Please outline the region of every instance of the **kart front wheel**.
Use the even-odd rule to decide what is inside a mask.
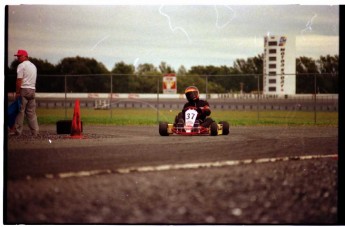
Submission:
[[[168,123],[166,122],[160,122],[159,125],[159,134],[162,136],[169,136],[168,129]]]
[[[213,136],[217,136],[218,134],[218,124],[216,122],[212,122],[210,126],[210,135]]]
[[[222,124],[222,135],[228,135],[230,132],[230,128],[229,123],[225,121],[222,121],[218,123],[221,124]]]

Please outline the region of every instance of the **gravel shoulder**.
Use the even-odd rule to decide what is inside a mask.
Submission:
[[[337,220],[337,161],[332,159],[324,160],[309,160],[277,163],[255,164],[232,167],[220,168],[139,173],[120,175],[102,175],[91,177],[50,180],[42,179],[32,180],[25,183],[18,181],[10,181],[8,185],[7,210],[7,215],[9,223],[53,223],[64,224],[68,223],[129,224],[335,224]]]
[[[57,135],[53,125],[41,125],[41,136],[32,139],[27,130],[22,137],[9,137],[7,159],[9,174],[14,176],[6,181],[4,199],[5,203],[4,210],[5,223],[18,224],[308,224],[337,224],[338,216],[338,159],[334,157],[305,160],[297,160],[242,164],[233,166],[160,171],[102,174],[82,177],[60,178],[20,178],[30,172],[45,173],[51,171],[70,171],[90,170],[109,167],[160,165],[176,163],[210,162],[220,160],[236,160],[316,154],[338,154],[338,127],[295,126],[291,127],[278,126],[256,127],[232,127],[229,136],[203,137],[159,136],[157,126],[94,126],[86,127],[82,139],[69,139],[64,135]]]

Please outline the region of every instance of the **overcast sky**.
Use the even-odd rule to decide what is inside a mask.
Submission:
[[[136,66],[145,63],[150,63],[157,66],[163,61],[177,70],[182,64],[189,70],[191,66],[202,65],[223,65],[232,66],[235,59],[253,57],[263,53],[263,36],[268,35],[286,35],[290,38],[296,38],[296,57],[305,56],[317,59],[321,55],[333,55],[338,54],[339,42],[339,6],[319,5],[315,6],[287,5],[271,6],[237,5],[233,6],[223,5],[178,5],[158,5],[110,5],[106,6],[94,5],[85,6],[75,5],[10,5],[8,23],[8,57],[9,63],[15,59],[13,55],[19,49],[26,49],[31,57],[39,58],[56,64],[65,57],[73,57],[77,56],[93,58],[102,63],[110,70],[114,67],[115,63],[122,61]]]

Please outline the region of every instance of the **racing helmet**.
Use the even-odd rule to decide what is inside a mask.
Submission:
[[[195,101],[199,99],[199,91],[197,87],[193,86],[190,86],[185,89],[185,93],[186,97],[189,102]]]

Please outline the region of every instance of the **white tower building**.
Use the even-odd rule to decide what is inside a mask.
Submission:
[[[284,36],[264,36],[264,48],[263,71],[263,94],[283,95],[292,94],[296,94],[296,68],[295,45],[295,39]]]

